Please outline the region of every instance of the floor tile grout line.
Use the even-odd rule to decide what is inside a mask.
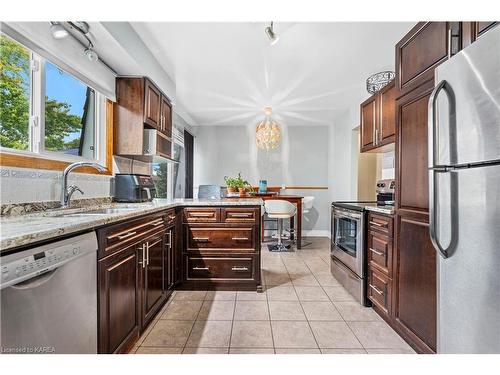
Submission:
[[[276,353],[276,351],[274,339],[274,333],[273,328],[271,322],[271,318],[269,302],[269,296],[267,290],[267,285],[266,288],[266,301],[268,310],[269,318],[269,324],[271,332],[271,336],[273,347],[273,351],[275,355]],[[282,262],[281,256],[280,254],[280,259]]]
[[[237,302],[237,293],[236,291],[234,305],[233,309],[233,313],[232,317],[230,334],[229,338],[228,355],[230,352],[231,344],[232,340],[232,336],[234,324],[235,318],[235,314]]]
[[[198,319],[200,313],[203,307],[204,301],[205,300],[203,300],[200,308],[194,320],[189,333],[182,349],[181,354],[183,353],[190,338],[194,328],[194,326],[196,323]],[[205,290],[205,294],[204,299],[206,296],[207,290],[206,292]]]

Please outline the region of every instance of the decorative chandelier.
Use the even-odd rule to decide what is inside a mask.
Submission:
[[[257,147],[266,150],[275,149],[279,147],[280,139],[280,125],[275,121],[271,118],[272,111],[272,107],[265,107],[264,111],[266,118],[262,121],[257,124],[256,131],[256,139]]]

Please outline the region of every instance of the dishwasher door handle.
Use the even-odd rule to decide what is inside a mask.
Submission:
[[[50,271],[46,272],[34,277],[16,284],[10,286],[11,288],[21,290],[26,290],[36,288],[40,286],[41,286],[49,281],[54,277],[59,268],[57,268]]]

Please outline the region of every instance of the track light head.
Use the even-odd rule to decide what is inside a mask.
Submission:
[[[52,21],[49,23],[51,24],[50,29],[52,35],[54,39],[62,39],[68,36],[69,35],[68,31],[58,22]]]
[[[88,47],[88,48],[84,50],[84,54],[90,61],[94,61],[92,62],[98,61],[99,57],[98,55],[92,48]]]
[[[274,31],[273,27],[273,23],[272,21],[269,27],[268,25],[265,29],[265,32],[268,37],[270,40],[270,44],[273,45],[277,43],[279,39],[279,37]]]

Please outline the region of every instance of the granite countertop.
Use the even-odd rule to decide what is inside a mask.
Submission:
[[[262,205],[263,201],[259,198],[232,198],[230,199],[177,199],[173,200],[161,199],[155,199],[151,202],[143,203],[117,203],[73,209],[41,211],[37,213],[15,216],[3,216],[0,220],[0,252],[16,247],[23,246],[69,234],[87,230],[91,230],[100,226],[158,211],[181,206],[249,206]],[[81,215],[85,211],[90,211],[103,208],[116,208],[125,210],[119,212],[87,215]]]
[[[388,206],[390,205],[383,206],[375,204],[368,204],[363,207],[367,210],[380,213],[388,215],[393,215],[395,212],[394,206]]]

